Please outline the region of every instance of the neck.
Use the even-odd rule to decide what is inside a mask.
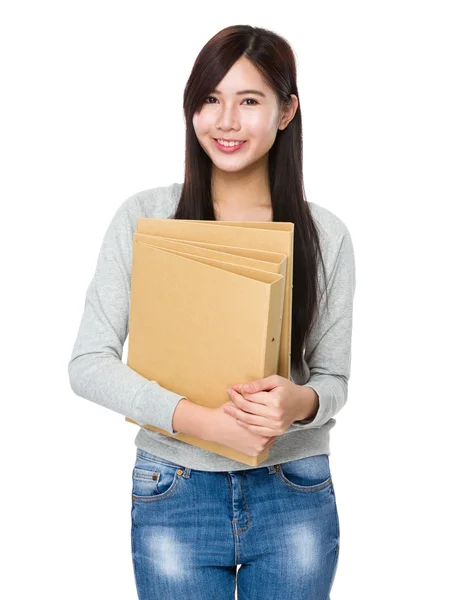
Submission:
[[[245,211],[251,209],[271,207],[271,198],[267,164],[252,165],[252,168],[239,172],[228,172],[220,170],[213,165],[212,176],[212,190],[213,204],[222,209]]]

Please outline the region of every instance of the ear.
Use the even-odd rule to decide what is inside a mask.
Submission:
[[[280,120],[278,126],[278,130],[284,130],[293,119],[298,107],[299,103],[297,96],[293,94],[290,94],[290,98],[291,100],[282,111]]]

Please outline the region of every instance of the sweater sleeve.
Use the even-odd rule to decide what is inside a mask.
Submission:
[[[69,380],[72,389],[75,394],[130,418],[141,425],[151,424],[173,434],[172,418],[179,401],[185,397],[162,387],[156,382],[147,379],[122,362],[123,347],[128,334],[133,240],[138,212],[137,197],[131,196],[118,208],[105,234],[100,250],[94,275],[87,289],[83,313],[77,336],[68,365]]]
[[[294,431],[321,427],[339,412],[347,401],[348,381],[350,376],[353,306],[356,283],[355,276],[355,261],[352,240],[348,230],[345,226],[344,231],[331,269],[328,273],[328,289],[329,305],[325,305],[324,293],[319,304],[319,317],[309,337],[304,357],[310,369],[310,377],[304,385],[313,388],[319,396],[319,409],[313,420],[307,419],[293,422],[287,431]]]

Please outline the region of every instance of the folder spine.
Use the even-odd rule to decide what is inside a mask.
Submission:
[[[268,311],[266,343],[265,347],[264,366],[265,377],[278,373],[279,362],[282,324],[282,318],[284,301],[285,279],[283,276],[281,279],[271,284],[270,291],[270,299]]]

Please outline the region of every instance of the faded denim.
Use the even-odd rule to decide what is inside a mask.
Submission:
[[[139,600],[234,600],[237,589],[237,600],[329,600],[338,562],[340,533],[337,509],[328,456],[321,454],[271,466],[228,472],[194,470],[160,458],[137,447],[132,479],[131,538],[134,573]]]

